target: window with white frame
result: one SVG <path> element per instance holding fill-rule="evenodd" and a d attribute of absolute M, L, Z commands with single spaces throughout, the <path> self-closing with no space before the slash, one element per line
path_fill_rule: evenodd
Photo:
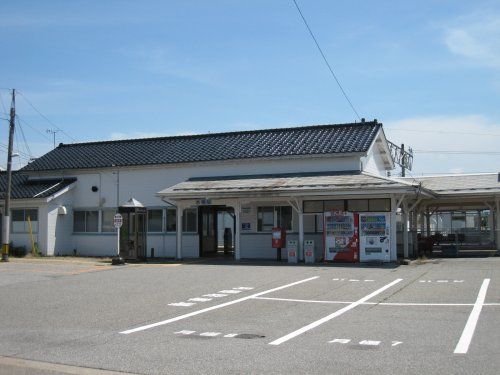
<path fill-rule="evenodd" d="M 74 210 L 74 220 L 73 231 L 77 233 L 84 233 L 88 232 L 93 233 L 98 232 L 98 210 Z"/>
<path fill-rule="evenodd" d="M 169 232 L 176 232 L 176 209 L 174 208 L 167 208 L 166 215 L 166 231 Z"/>
<path fill-rule="evenodd" d="M 188 208 L 184 210 L 183 217 L 183 232 L 197 232 L 197 223 L 198 219 L 197 210 L 196 208 Z"/>
<path fill-rule="evenodd" d="M 147 211 L 148 219 L 147 224 L 148 232 L 162 232 L 163 230 L 163 209 L 150 209 Z"/>
<path fill-rule="evenodd" d="M 101 224 L 101 232 L 109 233 L 110 232 L 116 232 L 116 228 L 114 226 L 114 217 L 116 213 L 116 210 L 112 209 L 107 209 L 102 211 Z"/>
<path fill-rule="evenodd" d="M 38 233 L 38 209 L 14 209 L 10 211 L 12 216 L 11 233 L 30 233 L 30 222 L 31 224 L 31 233 Z"/>
<path fill-rule="evenodd" d="M 257 212 L 257 231 L 262 232 L 270 232 L 273 227 L 280 227 L 286 230 L 292 230 L 292 206 L 265 206 L 263 207 L 258 207 Z"/>

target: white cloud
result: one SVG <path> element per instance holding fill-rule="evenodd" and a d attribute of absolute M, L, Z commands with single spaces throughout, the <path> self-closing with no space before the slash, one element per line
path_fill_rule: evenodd
<path fill-rule="evenodd" d="M 475 63 L 485 66 L 500 68 L 500 15 L 482 13 L 459 18 L 452 23 L 454 24 L 445 28 L 444 42 L 450 51 L 458 55 L 462 56 Z"/>
<path fill-rule="evenodd" d="M 420 151 L 449 151 L 496 152 L 500 151 L 500 123 L 495 123 L 483 116 L 475 115 L 467 116 L 440 116 L 411 118 L 388 122 L 383 125 L 387 138 L 394 143 L 399 144 L 404 143 L 406 147 L 410 147 L 415 150 L 412 174 L 433 173 L 463 173 L 486 172 L 500 172 L 500 155 L 468 154 L 453 154 L 425 153 Z"/>

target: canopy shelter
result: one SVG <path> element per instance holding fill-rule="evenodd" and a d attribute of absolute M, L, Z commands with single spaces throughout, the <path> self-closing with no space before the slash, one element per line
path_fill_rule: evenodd
<path fill-rule="evenodd" d="M 400 179 L 402 181 L 417 183 L 424 189 L 432 193 L 430 197 L 417 196 L 405 202 L 409 217 L 411 237 L 413 237 L 412 248 L 416 253 L 418 238 L 424 237 L 428 238 L 432 237 L 433 243 L 439 247 L 453 247 L 457 252 L 468 252 L 489 250 L 493 253 L 500 251 L 500 174 L 494 173 L 439 176 L 428 176 Z"/>
<path fill-rule="evenodd" d="M 403 196 L 416 194 L 419 187 L 410 182 L 396 180 L 358 171 L 346 171 L 344 172 L 320 172 L 285 174 L 230 176 L 206 177 L 191 178 L 161 191 L 156 194 L 165 201 L 177 207 L 177 257 L 181 259 L 182 239 L 182 213 L 184 208 L 194 205 L 226 205 L 234 208 L 236 224 L 235 237 L 235 258 L 239 260 L 241 252 L 241 233 L 242 225 L 241 218 L 242 206 L 250 202 L 287 202 L 296 212 L 298 216 L 298 244 L 304 244 L 304 222 L 303 201 L 308 200 L 384 197 L 391 200 L 391 208 L 392 222 L 396 222 L 396 210 Z M 395 232 L 393 237 L 396 244 Z M 393 257 L 395 259 L 395 251 Z"/>

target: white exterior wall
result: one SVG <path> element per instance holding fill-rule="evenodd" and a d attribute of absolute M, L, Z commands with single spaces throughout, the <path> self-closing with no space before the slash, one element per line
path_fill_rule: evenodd
<path fill-rule="evenodd" d="M 83 171 L 70 174 L 66 172 L 65 177 L 72 176 L 78 178 L 74 188 L 48 204 L 44 212 L 39 211 L 39 245 L 44 255 L 72 255 L 75 249 L 78 255 L 101 256 L 111 256 L 116 254 L 116 235 L 112 233 L 73 233 L 73 209 L 96 210 L 116 207 L 118 201 L 120 205 L 132 197 L 138 200 L 147 207 L 156 208 L 169 206 L 156 197 L 156 192 L 193 177 L 203 177 L 241 175 L 353 170 L 359 170 L 359 156 L 344 157 L 298 158 L 278 158 L 274 160 L 250 160 L 144 167 L 119 168 L 119 196 L 117 201 L 117 171 L 109 168 L 95 171 Z M 147 238 L 147 255 L 150 256 L 151 248 L 155 248 L 155 257 L 174 257 L 176 250 L 175 233 L 150 233 Z M 199 242 L 197 234 L 185 233 L 183 237 L 183 257 L 199 257 Z M 18 243 L 29 244 L 29 235 L 16 235 Z M 68 208 L 68 215 L 59 215 L 57 210 L 62 204 Z M 298 218 L 294 210 L 294 232 L 298 227 Z M 256 228 L 256 210 L 252 220 L 252 228 Z M 93 186 L 99 189 L 95 192 L 91 191 Z M 279 204 L 288 205 L 287 201 Z"/>
<path fill-rule="evenodd" d="M 387 168 L 380 152 L 375 141 L 372 146 L 369 150 L 366 157 L 361 157 L 362 170 L 368 172 L 382 176 L 386 176 Z"/>

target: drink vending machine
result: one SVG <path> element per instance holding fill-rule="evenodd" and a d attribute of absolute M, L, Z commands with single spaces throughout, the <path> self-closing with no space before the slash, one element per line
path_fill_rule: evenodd
<path fill-rule="evenodd" d="M 359 262 L 358 230 L 358 214 L 350 212 L 338 211 L 324 212 L 324 235 L 325 261 L 344 262 Z"/>
<path fill-rule="evenodd" d="M 382 261 L 390 261 L 390 213 L 359 213 L 360 233 L 360 260 L 363 261 L 377 260 Z"/>

